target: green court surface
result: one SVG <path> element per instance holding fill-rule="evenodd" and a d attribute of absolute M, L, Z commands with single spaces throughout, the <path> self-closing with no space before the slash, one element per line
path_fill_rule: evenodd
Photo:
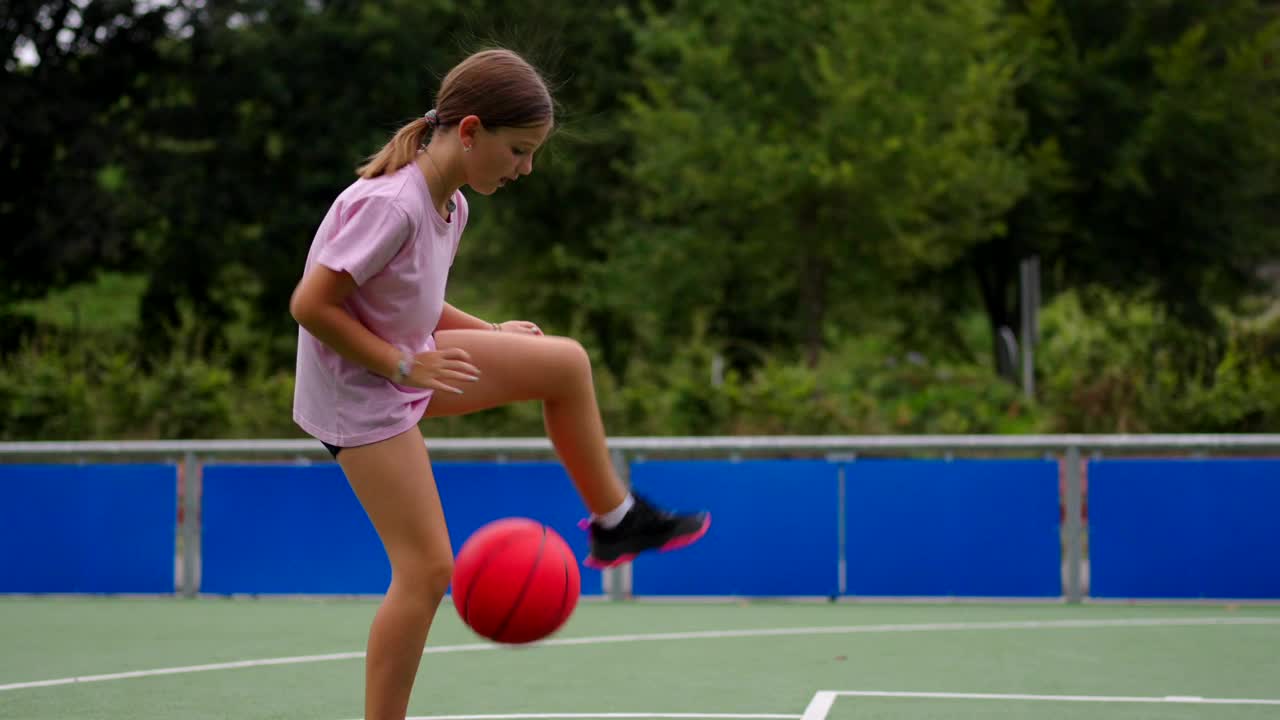
<path fill-rule="evenodd" d="M 1116 720 L 1147 718 L 1237 720 L 1280 719 L 1280 607 L 1139 605 L 604 602 L 584 602 L 564 629 L 546 644 L 514 649 L 484 643 L 460 624 L 451 606 L 443 606 L 422 663 L 409 715 L 421 718 L 557 719 L 820 720 L 1010 718 Z M 354 720 L 362 715 L 363 644 L 377 600 L 110 598 L 0 598 L 0 718 L 7 720 L 267 719 Z"/>

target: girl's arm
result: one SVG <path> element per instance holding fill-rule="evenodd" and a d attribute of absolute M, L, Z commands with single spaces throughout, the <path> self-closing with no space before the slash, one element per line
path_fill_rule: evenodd
<path fill-rule="evenodd" d="M 356 289 L 356 282 L 349 273 L 336 271 L 322 265 L 317 265 L 306 274 L 293 293 L 290 303 L 290 312 L 298 323 L 319 340 L 345 358 L 385 377 L 395 377 L 403 354 L 398 349 L 372 332 L 343 308 L 345 298 Z"/>
<path fill-rule="evenodd" d="M 498 325 L 473 316 L 458 309 L 446 302 L 437 325 L 437 330 L 471 329 L 490 330 L 498 330 Z"/>
<path fill-rule="evenodd" d="M 450 383 L 460 380 L 475 382 L 481 373 L 470 361 L 469 353 L 459 348 L 408 355 L 378 336 L 353 317 L 343 306 L 344 299 L 357 287 L 350 273 L 335 271 L 323 265 L 318 265 L 306 274 L 293 293 L 290 304 L 290 311 L 297 322 L 319 340 L 347 359 L 396 382 L 413 386 L 462 393 L 461 389 Z"/>
<path fill-rule="evenodd" d="M 478 318 L 462 311 L 445 302 L 440 319 L 437 325 L 437 330 L 474 329 L 522 333 L 538 335 L 543 335 L 542 330 L 534 323 L 528 321 L 518 320 L 506 321 L 502 323 L 492 323 Z"/>

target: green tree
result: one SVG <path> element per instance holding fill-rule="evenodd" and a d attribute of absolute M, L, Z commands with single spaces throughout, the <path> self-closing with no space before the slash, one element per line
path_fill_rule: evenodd
<path fill-rule="evenodd" d="M 961 261 L 924 280 L 938 287 L 971 287 L 976 279 L 993 331 L 1005 326 L 1017 330 L 1017 262 L 1035 254 L 1042 258 L 1047 285 L 1057 292 L 1097 284 L 1129 293 L 1147 293 L 1176 319 L 1204 330 L 1214 327 L 1213 305 L 1234 302 L 1258 287 L 1257 266 L 1280 255 L 1280 195 L 1280 68 L 1273 59 L 1280 31 L 1275 11 L 1253 0 L 1152 0 L 1141 2 L 1022 0 L 1012 2 L 1008 22 L 1014 44 L 1028 61 L 1016 97 L 1028 124 L 1019 149 L 1029 161 L 1031 189 L 1004 217 L 1009 231 L 970 248 Z"/>
<path fill-rule="evenodd" d="M 977 1 L 944 4 L 888 0 L 794 4 L 779 0 L 749 3 L 676 3 L 671 12 L 646 14 L 637 24 L 636 73 L 644 79 L 644 92 L 632 97 L 625 127 L 635 135 L 636 160 L 626 171 L 636 188 L 635 199 L 623 209 L 638 219 L 618 221 L 607 263 L 599 266 L 595 281 L 599 301 L 632 316 L 656 344 L 687 331 L 693 318 L 709 315 L 714 333 L 755 347 L 802 346 L 810 362 L 816 361 L 828 327 L 858 327 L 861 309 L 842 300 L 885 290 L 890 280 L 956 262 L 968 248 L 1002 232 L 1001 219 L 1027 189 L 1027 169 L 1014 151 L 1022 129 L 1012 104 L 1017 67 L 999 30 L 1000 3 Z"/>
<path fill-rule="evenodd" d="M 618 0 L 581 4 L 554 2 L 535 4 L 513 0 L 492 0 L 477 6 L 466 23 L 475 35 L 518 48 L 546 73 L 557 99 L 558 129 L 535 160 L 535 175 L 493 199 L 472 196 L 473 224 L 454 268 L 451 286 L 462 301 L 478 300 L 496 312 L 515 313 L 535 319 L 553 332 L 578 333 L 614 371 L 621 371 L 632 353 L 636 333 L 630 318 L 597 301 L 583 280 L 593 266 L 607 259 L 614 226 L 634 221 L 633 186 L 626 173 L 634 152 L 634 136 L 622 126 L 626 97 L 641 90 L 644 78 L 629 65 L 636 46 L 628 19 L 642 6 L 662 10 L 667 1 Z"/>
<path fill-rule="evenodd" d="M 625 70 L 628 37 L 613 2 L 576 8 L 559 2 L 542 7 L 500 0 L 462 6 L 442 1 L 324 2 L 244 0 L 201 7 L 189 39 L 168 49 L 180 71 L 154 81 L 144 121 L 150 152 L 138 157 L 137 171 L 153 209 L 145 237 L 151 284 L 144 306 L 144 337 L 162 341 L 181 301 L 187 301 L 212 328 L 211 338 L 224 337 L 221 329 L 239 320 L 271 336 L 270 352 L 280 366 L 291 358 L 295 330 L 286 308 L 316 226 L 337 193 L 355 178 L 354 169 L 402 124 L 428 108 L 442 75 L 466 54 L 494 42 L 518 50 L 547 72 L 562 107 L 562 131 L 537 160 L 539 174 L 493 201 L 472 194 L 472 221 L 450 285 L 466 304 L 482 302 L 487 310 L 522 313 L 563 332 L 575 319 L 592 321 L 577 298 L 576 264 L 599 253 L 589 241 L 593 227 L 608 222 L 610 203 L 623 193 L 610 160 L 624 153 L 627 141 L 613 122 L 623 90 L 637 83 Z"/>
<path fill-rule="evenodd" d="M 151 209 L 142 234 L 150 283 L 143 301 L 142 337 L 162 354 L 181 307 L 191 307 L 207 326 L 210 343 L 224 342 L 227 325 L 238 321 L 259 329 L 273 341 L 261 348 L 282 366 L 292 354 L 294 331 L 286 306 L 316 227 L 338 191 L 355 179 L 354 168 L 427 102 L 450 49 L 445 23 L 432 21 L 449 12 L 445 3 L 401 2 L 366 3 L 244 0 L 205 5 L 193 16 L 191 36 L 166 48 L 175 71 L 151 78 L 139 132 L 147 144 L 131 169 Z"/>
<path fill-rule="evenodd" d="M 137 148 L 125 117 L 130 113 L 139 79 L 161 64 L 157 48 L 172 33 L 164 18 L 177 7 L 145 7 L 125 0 L 37 2 L 9 0 L 0 14 L 0 45 L 5 51 L 0 79 L 0 209 L 5 259 L 0 265 L 0 331 L 8 350 L 21 335 L 4 312 L 14 300 L 38 297 L 50 290 L 86 279 L 100 266 L 127 266 L 135 257 L 130 229 L 132 207 L 122 173 L 123 163 Z"/>

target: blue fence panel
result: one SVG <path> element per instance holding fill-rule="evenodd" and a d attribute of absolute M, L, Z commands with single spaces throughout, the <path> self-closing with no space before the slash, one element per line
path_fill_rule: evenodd
<path fill-rule="evenodd" d="M 377 535 L 337 464 L 326 463 L 309 466 L 271 465 L 206 465 L 203 474 L 204 481 L 201 556 L 201 592 L 215 594 L 383 594 L 390 580 L 390 569 Z"/>
<path fill-rule="evenodd" d="M 1280 598 L 1280 521 L 1276 520 L 1280 501 L 1280 461 L 1227 459 L 1179 460 L 1115 460 L 1092 461 L 1089 465 L 1089 546 L 1092 596 L 1100 598 Z"/>
<path fill-rule="evenodd" d="M 505 517 L 526 517 L 545 524 L 563 537 L 575 554 L 582 577 L 581 592 L 589 596 L 602 593 L 602 574 L 580 564 L 588 553 L 588 536 L 577 524 L 589 514 L 566 472 L 558 462 L 476 463 L 436 463 L 434 467 L 449 526 L 449 532 L 455 555 L 469 536 L 483 524 Z"/>
<path fill-rule="evenodd" d="M 171 465 L 0 465 L 0 593 L 171 593 L 175 592 L 176 468 Z"/>
<path fill-rule="evenodd" d="M 852 595 L 885 596 L 1051 597 L 1062 595 L 1059 524 L 1058 463 L 1034 460 L 866 460 L 848 464 L 846 481 L 848 593 Z"/>
<path fill-rule="evenodd" d="M 838 592 L 838 466 L 822 461 L 765 460 L 745 462 L 703 461 L 640 462 L 631 465 L 632 486 L 639 492 L 649 494 L 660 505 L 686 510 L 707 509 L 713 514 L 710 532 L 699 543 L 674 553 L 649 555 L 636 559 L 633 570 L 633 594 L 644 595 L 835 596 Z"/>
<path fill-rule="evenodd" d="M 390 568 L 375 531 L 336 463 L 310 466 L 212 465 L 205 468 L 202 592 L 217 594 L 382 594 L 390 581 Z M 511 516 L 529 517 L 547 524 L 563 536 L 581 560 L 586 554 L 586 536 L 575 524 L 587 512 L 559 463 L 434 463 L 433 467 L 455 555 L 473 531 L 490 520 Z M 601 593 L 601 573 L 582 567 L 584 595 Z"/>

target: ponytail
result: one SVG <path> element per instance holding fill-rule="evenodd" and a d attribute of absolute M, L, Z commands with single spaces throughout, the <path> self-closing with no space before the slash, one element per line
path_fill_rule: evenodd
<path fill-rule="evenodd" d="M 420 117 L 400 128 L 388 143 L 376 154 L 369 158 L 365 164 L 357 169 L 357 174 L 364 179 L 370 179 L 395 172 L 414 160 L 420 149 L 429 139 L 429 134 L 434 128 L 434 124 L 429 122 L 427 118 Z"/>
<path fill-rule="evenodd" d="M 356 171 L 361 178 L 370 179 L 396 172 L 414 160 L 422 147 L 427 145 L 437 127 L 451 127 L 469 115 L 476 115 L 485 129 L 492 130 L 502 127 L 532 127 L 554 121 L 554 102 L 541 75 L 519 55 L 504 49 L 492 49 L 473 54 L 454 67 L 442 81 L 435 108 L 399 129 L 389 142 Z"/>

